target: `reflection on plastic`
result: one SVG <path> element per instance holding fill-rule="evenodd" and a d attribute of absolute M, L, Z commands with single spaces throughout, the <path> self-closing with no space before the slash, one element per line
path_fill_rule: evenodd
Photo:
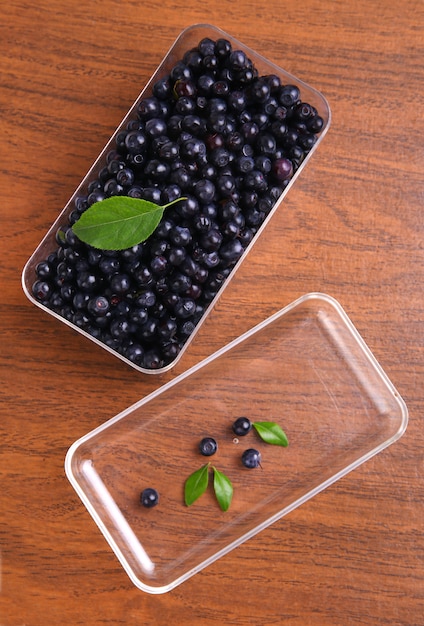
<path fill-rule="evenodd" d="M 89 481 L 99 499 L 102 501 L 105 508 L 112 518 L 115 524 L 120 530 L 124 536 L 131 551 L 135 555 L 144 571 L 150 574 L 153 572 L 155 566 L 140 543 L 103 482 L 93 466 L 91 460 L 85 460 L 82 464 L 82 472 L 87 480 Z"/>

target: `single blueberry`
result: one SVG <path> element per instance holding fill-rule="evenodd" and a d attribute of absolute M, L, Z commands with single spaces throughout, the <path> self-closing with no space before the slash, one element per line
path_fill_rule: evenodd
<path fill-rule="evenodd" d="M 261 462 L 261 454 L 258 450 L 254 449 L 248 449 L 243 452 L 242 457 L 242 462 L 245 467 L 249 469 L 257 468 Z"/>
<path fill-rule="evenodd" d="M 247 435 L 250 431 L 252 427 L 252 424 L 250 420 L 246 417 L 238 417 L 233 424 L 232 428 L 234 433 L 238 436 L 243 436 Z"/>
<path fill-rule="evenodd" d="M 146 488 L 141 492 L 140 497 L 140 501 L 143 506 L 147 508 L 151 508 L 157 505 L 159 501 L 159 495 L 156 489 L 152 488 Z"/>
<path fill-rule="evenodd" d="M 207 456 L 212 456 L 217 451 L 218 447 L 218 445 L 215 439 L 211 437 L 206 437 L 201 440 L 199 445 L 199 449 L 202 455 Z"/>

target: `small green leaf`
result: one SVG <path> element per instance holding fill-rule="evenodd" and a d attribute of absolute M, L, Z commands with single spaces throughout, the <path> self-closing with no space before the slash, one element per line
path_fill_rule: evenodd
<path fill-rule="evenodd" d="M 224 511 L 227 511 L 231 503 L 233 494 L 233 488 L 231 482 L 226 475 L 219 471 L 213 466 L 214 476 L 214 489 L 216 497 L 221 509 Z"/>
<path fill-rule="evenodd" d="M 154 231 L 160 223 L 165 209 L 175 202 L 182 200 L 181 198 L 163 206 L 145 200 L 123 196 L 112 196 L 90 206 L 73 225 L 72 230 L 80 240 L 96 248 L 104 250 L 121 250 L 129 248 L 146 240 Z"/>
<path fill-rule="evenodd" d="M 185 483 L 185 503 L 188 507 L 195 502 L 206 490 L 208 485 L 208 481 L 209 463 L 197 470 L 188 477 Z"/>
<path fill-rule="evenodd" d="M 262 440 L 269 444 L 282 446 L 287 447 L 289 443 L 286 435 L 279 425 L 275 423 L 271 422 L 254 422 L 253 426 Z"/>

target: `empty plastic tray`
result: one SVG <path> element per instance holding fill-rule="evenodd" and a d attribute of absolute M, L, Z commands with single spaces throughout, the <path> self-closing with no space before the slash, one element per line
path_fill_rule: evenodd
<path fill-rule="evenodd" d="M 68 477 L 135 585 L 149 593 L 166 592 L 307 500 L 399 438 L 407 426 L 407 408 L 338 303 L 328 295 L 311 293 L 302 297 L 194 367 L 77 441 L 69 450 L 65 464 Z M 184 503 L 184 485 L 186 478 L 208 461 L 231 480 L 235 492 L 228 512 L 221 511 L 211 487 L 189 508 Z M 235 437 L 232 428 L 233 420 L 243 415 L 254 421 L 272 421 L 278 423 L 288 436 L 289 446 L 285 448 L 264 443 L 252 429 L 246 437 Z M 241 453 L 248 448 L 257 448 L 262 454 L 262 467 L 247 470 L 241 463 Z M 156 488 L 160 495 L 159 505 L 145 509 L 139 502 L 140 492 L 147 487 Z M 218 453 L 208 458 L 200 455 L 198 443 L 205 436 L 213 436 L 218 442 Z"/>

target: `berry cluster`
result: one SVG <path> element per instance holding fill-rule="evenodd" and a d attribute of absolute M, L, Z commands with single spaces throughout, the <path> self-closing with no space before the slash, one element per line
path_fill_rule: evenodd
<path fill-rule="evenodd" d="M 244 451 L 241 458 L 242 464 L 247 468 L 252 469 L 260 466 L 261 458 L 261 453 L 257 450 L 252 448 Z M 252 422 L 246 417 L 240 417 L 235 420 L 232 427 L 233 433 L 239 436 L 244 436 L 248 434 L 252 428 Z M 207 456 L 213 455 L 218 449 L 218 445 L 215 439 L 211 437 L 204 437 L 199 444 L 199 449 L 202 455 Z"/>
<path fill-rule="evenodd" d="M 213 484 L 215 495 L 222 510 L 227 511 L 231 504 L 233 493 L 232 483 L 228 477 L 208 462 L 189 476 L 185 482 L 184 493 L 185 504 L 190 507 L 207 489 L 209 482 L 209 471 L 211 468 L 213 475 Z M 246 417 L 239 417 L 232 424 L 233 433 L 239 436 L 246 436 L 254 428 L 261 439 L 267 443 L 286 447 L 288 443 L 287 436 L 275 422 L 252 422 Z M 261 454 L 257 449 L 249 448 L 244 451 L 241 457 L 242 464 L 250 470 L 261 466 Z M 208 436 L 201 439 L 198 446 L 199 452 L 204 456 L 210 457 L 216 453 L 218 449 L 217 441 L 212 437 Z M 140 503 L 147 508 L 151 508 L 157 505 L 159 501 L 159 493 L 153 488 L 149 487 L 143 490 L 140 495 Z M 238 443 L 238 438 L 232 441 Z"/>
<path fill-rule="evenodd" d="M 154 82 L 151 95 L 139 101 L 134 117 L 116 135 L 114 148 L 108 153 L 96 179 L 88 184 L 85 195 L 76 197 L 68 221 L 56 233 L 58 248 L 37 266 L 32 292 L 37 300 L 138 366 L 148 369 L 158 369 L 174 361 L 183 346 L 314 143 L 323 126 L 323 119 L 312 105 L 302 101 L 298 86 L 283 84 L 277 75 L 261 75 L 243 51 L 234 49 L 226 39 L 213 40 L 205 38 L 178 61 L 168 74 Z M 71 227 L 88 207 L 108 197 L 121 195 L 167 204 L 178 198 L 185 198 L 167 211 L 155 232 L 143 243 L 122 251 L 98 251 L 77 239 Z"/>

